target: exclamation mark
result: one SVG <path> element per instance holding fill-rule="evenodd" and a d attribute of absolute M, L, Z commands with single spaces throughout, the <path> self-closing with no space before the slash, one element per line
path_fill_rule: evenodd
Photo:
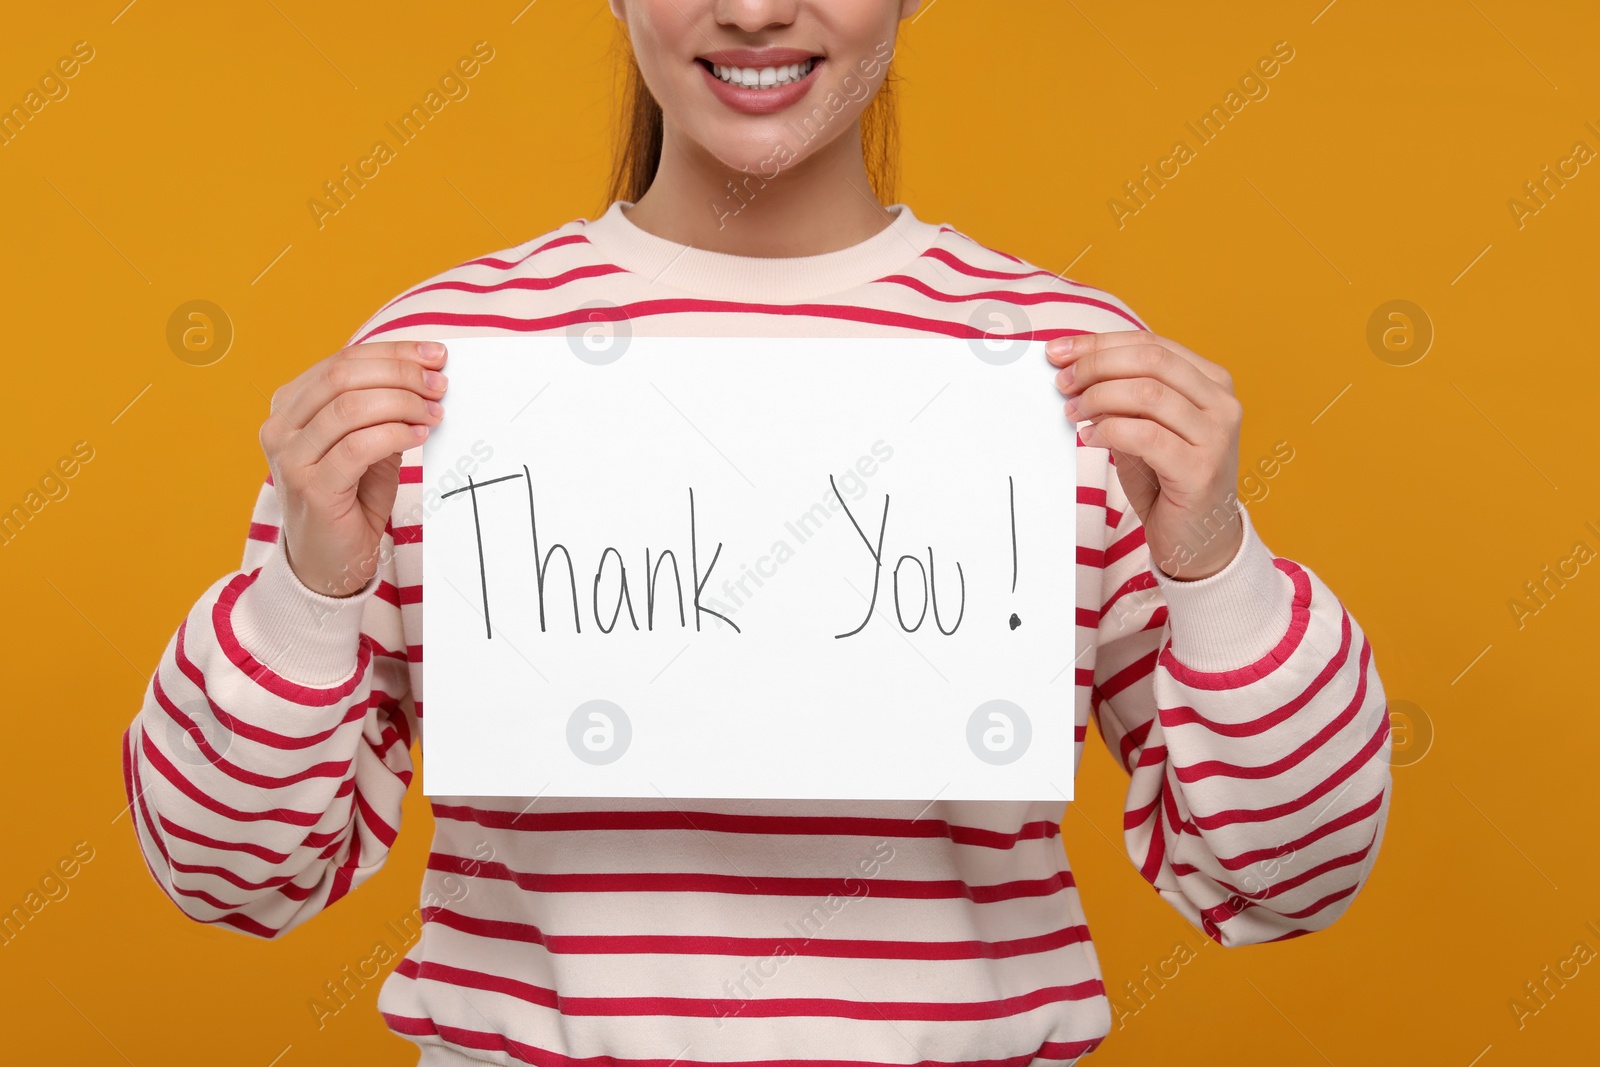
<path fill-rule="evenodd" d="M 1014 479 L 1008 475 L 1008 485 L 1010 505 L 1011 540 L 1013 559 L 1013 570 L 1011 590 L 1015 594 L 1018 569 L 1014 492 Z M 1014 611 L 1009 617 L 1009 627 L 1013 631 L 1020 626 L 1021 621 L 1018 615 Z"/>

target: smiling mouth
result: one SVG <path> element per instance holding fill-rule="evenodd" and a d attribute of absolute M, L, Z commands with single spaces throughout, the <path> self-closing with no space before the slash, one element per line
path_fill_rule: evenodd
<path fill-rule="evenodd" d="M 822 57 L 812 57 L 799 63 L 758 68 L 728 66 L 697 58 L 696 62 L 725 83 L 737 88 L 759 91 L 785 87 L 807 79 L 822 61 Z"/>

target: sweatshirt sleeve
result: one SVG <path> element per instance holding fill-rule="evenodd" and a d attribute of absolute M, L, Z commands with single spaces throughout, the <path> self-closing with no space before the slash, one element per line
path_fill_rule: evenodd
<path fill-rule="evenodd" d="M 1124 815 L 1125 849 L 1142 876 L 1183 916 L 1219 944 L 1235 946 L 1287 939 L 1328 926 L 1348 908 L 1370 874 L 1386 824 L 1391 786 L 1389 718 L 1371 647 L 1351 614 L 1312 570 L 1274 554 L 1261 542 L 1241 501 L 1245 539 L 1226 568 L 1200 580 L 1176 581 L 1154 566 L 1141 521 L 1125 497 L 1114 465 L 1108 467 L 1106 551 L 1091 712 L 1102 738 L 1130 776 Z"/>
<path fill-rule="evenodd" d="M 181 911 L 197 921 L 223 924 L 262 938 L 276 938 L 337 901 L 381 868 L 398 831 L 403 796 L 412 776 L 411 741 L 415 725 L 395 574 L 392 524 L 382 538 L 379 572 L 349 598 L 330 598 L 306 588 L 290 568 L 281 543 L 279 500 L 269 478 L 257 496 L 241 569 L 219 579 L 194 604 L 166 647 L 123 740 L 122 763 L 128 810 L 142 853 L 155 879 Z"/>

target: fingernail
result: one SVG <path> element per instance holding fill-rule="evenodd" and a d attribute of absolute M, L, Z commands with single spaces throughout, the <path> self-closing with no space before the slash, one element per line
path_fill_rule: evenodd
<path fill-rule="evenodd" d="M 442 417 L 443 411 L 442 405 L 436 401 L 428 400 L 426 406 L 429 414 L 435 417 Z"/>
<path fill-rule="evenodd" d="M 445 346 L 438 342 L 425 342 L 419 345 L 419 354 L 428 359 L 436 359 L 442 357 L 445 353 Z"/>
<path fill-rule="evenodd" d="M 442 390 L 446 387 L 447 377 L 443 374 L 439 372 L 431 370 L 426 370 L 423 374 L 423 381 L 426 388 L 437 390 Z"/>
<path fill-rule="evenodd" d="M 1055 347 L 1055 350 L 1060 353 L 1067 353 L 1072 350 L 1074 343 L 1074 338 L 1070 336 L 1055 339 L 1052 343 Z"/>

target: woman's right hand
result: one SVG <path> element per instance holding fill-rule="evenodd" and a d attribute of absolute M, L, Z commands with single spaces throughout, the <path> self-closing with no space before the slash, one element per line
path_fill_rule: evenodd
<path fill-rule="evenodd" d="M 396 498 L 402 452 L 421 443 L 441 418 L 446 379 L 440 371 L 446 359 L 445 347 L 437 342 L 398 341 L 351 345 L 317 363 L 275 392 L 259 435 L 278 497 L 287 557 L 296 575 L 308 589 L 332 597 L 345 597 L 358 593 L 378 568 L 377 550 Z"/>

